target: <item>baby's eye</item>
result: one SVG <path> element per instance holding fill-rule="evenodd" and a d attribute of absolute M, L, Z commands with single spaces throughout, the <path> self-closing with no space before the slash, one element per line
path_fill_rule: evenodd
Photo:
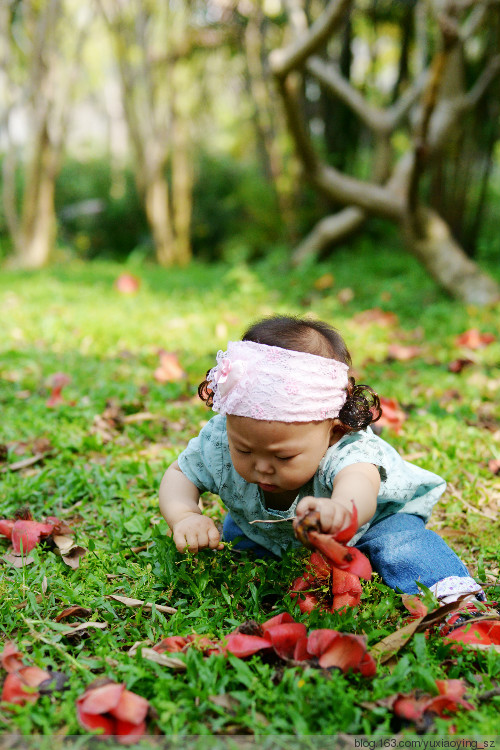
<path fill-rule="evenodd" d="M 289 461 L 297 456 L 289 456 L 285 457 L 277 456 L 276 458 L 281 461 Z"/>
<path fill-rule="evenodd" d="M 250 454 L 250 451 L 246 451 L 241 449 L 236 449 L 239 454 L 248 455 Z"/>

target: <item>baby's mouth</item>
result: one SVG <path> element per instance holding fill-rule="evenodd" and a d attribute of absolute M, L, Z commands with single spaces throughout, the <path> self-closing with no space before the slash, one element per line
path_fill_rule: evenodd
<path fill-rule="evenodd" d="M 279 487 L 275 485 L 262 483 L 259 482 L 258 485 L 263 491 L 273 492 L 274 491 L 278 491 Z"/>

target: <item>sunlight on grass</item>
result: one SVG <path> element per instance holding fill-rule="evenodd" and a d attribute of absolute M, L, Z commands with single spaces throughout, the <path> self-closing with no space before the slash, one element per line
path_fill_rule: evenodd
<path fill-rule="evenodd" d="M 46 543 L 34 549 L 35 563 L 19 570 L 1 562 L 0 619 L 4 636 L 25 644 L 35 664 L 68 673 L 69 690 L 1 714 L 7 732 L 24 734 L 79 733 L 73 701 L 93 678 L 106 675 L 149 699 L 156 710 L 154 723 L 160 733 L 201 734 L 230 733 L 282 734 L 389 733 L 397 729 L 387 708 L 362 704 L 401 691 L 426 688 L 435 677 L 466 678 L 470 696 L 493 687 L 500 674 L 500 653 L 453 653 L 436 637 L 415 641 L 404 650 L 392 671 L 382 666 L 371 683 L 356 676 L 288 668 L 279 673 L 256 657 L 236 668 L 217 655 L 206 659 L 194 649 L 186 656 L 187 670 L 183 675 L 126 653 L 136 641 L 156 642 L 167 635 L 195 632 L 220 637 L 246 619 L 262 620 L 287 608 L 310 627 L 330 627 L 367 635 L 371 645 L 401 625 L 407 615 L 396 594 L 375 579 L 365 585 L 361 606 L 345 614 L 299 616 L 285 590 L 303 568 L 304 553 L 295 553 L 278 562 L 256 562 L 242 555 L 204 551 L 195 558 L 176 553 L 157 508 L 157 489 L 164 470 L 211 415 L 196 397 L 197 386 L 219 350 L 259 317 L 275 313 L 309 314 L 327 320 L 345 333 L 357 376 L 387 398 L 397 398 L 408 416 L 399 435 L 384 429 L 383 436 L 412 461 L 445 477 L 450 485 L 431 522 L 497 596 L 500 558 L 495 523 L 499 502 L 498 479 L 488 467 L 489 460 L 500 457 L 500 336 L 500 308 L 468 309 L 446 297 L 414 262 L 389 248 L 376 251 L 362 241 L 356 253 L 340 250 L 327 262 L 290 272 L 279 253 L 252 267 L 196 264 L 184 271 L 142 266 L 137 294 L 121 295 L 113 286 L 123 267 L 112 263 L 72 264 L 34 274 L 5 272 L 0 279 L 1 330 L 0 397 L 2 408 L 0 443 L 8 448 L 3 467 L 37 454 L 37 440 L 45 439 L 42 459 L 22 470 L 1 472 L 1 517 L 11 517 L 19 507 L 28 504 L 36 518 L 56 514 L 72 525 L 79 543 L 91 548 L 76 571 L 66 567 Z M 496 699 L 453 717 L 458 734 L 496 734 L 500 729 Z M 57 614 L 73 603 L 90 609 L 89 619 L 106 623 L 103 629 L 68 638 L 51 627 Z M 186 377 L 161 384 L 154 377 L 160 349 L 175 353 Z M 494 343 L 472 352 L 456 346 L 455 337 L 472 327 L 496 335 Z M 178 613 L 166 616 L 155 610 L 131 610 L 107 597 L 111 593 L 174 606 Z M 71 376 L 58 407 L 47 407 L 52 376 L 59 371 Z M 420 346 L 420 355 L 405 362 L 389 357 L 389 345 Z M 358 313 L 376 308 L 397 315 L 393 322 L 363 321 Z M 209 697 L 227 693 L 238 699 L 232 714 L 214 704 Z M 222 510 L 215 496 L 205 496 L 206 510 L 218 521 Z M 459 358 L 471 359 L 460 373 L 452 373 L 447 366 Z M 434 733 L 447 735 L 450 722 L 437 718 Z M 329 272 L 334 277 L 325 289 L 315 282 Z M 105 413 L 113 404 L 115 422 Z M 134 422 L 134 414 L 150 415 Z"/>

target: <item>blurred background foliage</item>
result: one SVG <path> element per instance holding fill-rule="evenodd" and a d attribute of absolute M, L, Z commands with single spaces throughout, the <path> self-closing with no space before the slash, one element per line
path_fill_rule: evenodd
<path fill-rule="evenodd" d="M 69 257 L 155 260 L 164 265 L 185 265 L 193 257 L 207 261 L 252 261 L 280 248 L 286 257 L 323 217 L 343 207 L 311 188 L 297 157 L 269 63 L 271 51 L 288 47 L 335 3 L 319 0 L 219 0 L 178 2 L 102 0 L 84 7 L 75 0 L 5 0 L 0 10 L 0 93 L 0 136 L 2 195 L 0 210 L 0 259 L 31 269 Z M 443 9 L 461 25 L 460 65 L 454 67 L 456 81 L 441 81 L 442 87 L 468 94 L 485 78 L 482 94 L 461 119 L 420 180 L 420 194 L 444 219 L 467 254 L 495 267 L 499 252 L 494 215 L 500 189 L 498 58 L 500 19 L 498 4 L 433 2 L 422 0 L 359 0 L 345 5 L 338 32 L 323 46 L 318 57 L 335 63 L 347 84 L 371 106 L 389 107 L 410 91 L 412 81 L 434 61 L 444 37 L 436 10 Z M 300 80 L 300 109 L 309 137 L 327 164 L 361 180 L 372 175 L 374 136 L 349 106 L 305 69 Z M 415 148 L 408 123 L 392 132 L 390 147 L 398 157 Z M 385 219 L 373 219 L 362 230 L 378 241 L 393 230 Z M 336 243 L 329 241 L 319 248 L 320 257 L 328 257 Z"/>

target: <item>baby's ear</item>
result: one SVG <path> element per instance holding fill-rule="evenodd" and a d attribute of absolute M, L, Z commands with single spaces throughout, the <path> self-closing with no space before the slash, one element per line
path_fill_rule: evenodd
<path fill-rule="evenodd" d="M 341 439 L 346 432 L 345 426 L 343 424 L 338 418 L 333 418 L 331 421 L 330 431 L 329 446 L 333 445 Z"/>

